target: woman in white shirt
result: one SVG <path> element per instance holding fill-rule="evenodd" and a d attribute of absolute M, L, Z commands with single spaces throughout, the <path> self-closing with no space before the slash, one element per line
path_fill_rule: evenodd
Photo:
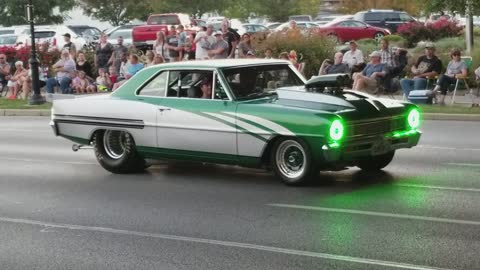
<path fill-rule="evenodd" d="M 155 55 L 159 55 L 163 57 L 166 60 L 169 53 L 167 47 L 168 45 L 165 40 L 165 35 L 163 31 L 159 31 L 158 33 L 157 31 L 157 38 L 153 46 L 153 51 Z"/>

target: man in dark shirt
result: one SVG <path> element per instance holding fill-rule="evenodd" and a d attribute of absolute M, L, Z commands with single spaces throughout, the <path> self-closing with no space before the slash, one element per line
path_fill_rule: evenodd
<path fill-rule="evenodd" d="M 349 73 L 350 71 L 347 65 L 343 63 L 342 64 L 343 59 L 343 55 L 341 52 L 337 52 L 334 57 L 334 61 L 335 62 L 331 63 L 331 60 L 327 59 L 323 62 L 321 68 L 320 66 L 319 75 L 334 74 L 345 73 Z"/>
<path fill-rule="evenodd" d="M 414 77 L 413 79 L 403 79 L 399 82 L 405 95 L 408 99 L 409 93 L 413 90 L 425 90 L 427 85 L 427 80 L 440 74 L 442 70 L 442 63 L 440 59 L 435 55 L 435 45 L 432 43 L 427 43 L 425 46 L 425 55 L 421 56 L 417 61 L 416 64 L 412 66 L 411 70 Z"/>
<path fill-rule="evenodd" d="M 238 41 L 235 36 L 235 34 L 231 32 L 228 28 L 228 23 L 224 22 L 221 27 L 223 29 L 221 29 L 223 33 L 223 39 L 227 42 L 229 46 L 228 53 L 228 58 L 235 58 L 236 46 L 237 48 Z"/>
<path fill-rule="evenodd" d="M 174 62 L 179 61 L 179 39 L 175 26 L 171 26 L 169 35 L 170 34 L 167 38 L 167 44 L 168 44 L 167 48 L 169 51 L 170 62 Z"/>
<path fill-rule="evenodd" d="M 67 50 L 70 52 L 70 56 L 75 60 L 76 58 L 76 54 L 77 52 L 75 44 L 72 42 L 71 41 L 71 36 L 69 33 L 65 33 L 63 36 L 64 38 L 64 42 L 65 42 L 63 47 L 62 50 Z"/>

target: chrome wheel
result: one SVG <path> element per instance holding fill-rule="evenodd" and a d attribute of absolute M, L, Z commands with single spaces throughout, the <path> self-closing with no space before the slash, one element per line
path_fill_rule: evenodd
<path fill-rule="evenodd" d="M 106 154 L 111 158 L 115 160 L 121 159 L 126 153 L 126 142 L 128 138 L 129 134 L 123 131 L 110 130 L 106 130 L 104 134 L 103 139 L 103 143 L 105 151 Z"/>
<path fill-rule="evenodd" d="M 300 177 L 304 174 L 306 165 L 306 154 L 304 149 L 301 144 L 296 141 L 292 140 L 286 140 L 281 143 L 278 147 L 275 156 L 278 169 L 285 177 L 294 179 Z"/>
<path fill-rule="evenodd" d="M 374 39 L 378 42 L 380 42 L 380 41 L 384 36 L 384 34 L 379 32 L 378 32 L 374 35 Z"/>

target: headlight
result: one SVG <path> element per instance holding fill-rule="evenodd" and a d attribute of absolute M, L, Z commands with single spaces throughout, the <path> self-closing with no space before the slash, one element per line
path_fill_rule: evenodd
<path fill-rule="evenodd" d="M 408 113 L 407 122 L 409 126 L 411 129 L 415 129 L 419 127 L 420 125 L 420 113 L 418 109 L 414 108 Z"/>
<path fill-rule="evenodd" d="M 331 124 L 329 133 L 330 137 L 333 141 L 340 141 L 344 136 L 344 125 L 341 120 L 337 119 L 331 123 Z"/>

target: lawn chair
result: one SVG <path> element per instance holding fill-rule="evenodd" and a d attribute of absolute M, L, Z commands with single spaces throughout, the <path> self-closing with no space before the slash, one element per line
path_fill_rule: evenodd
<path fill-rule="evenodd" d="M 456 75 L 456 80 L 455 87 L 453 91 L 452 99 L 451 104 L 453 105 L 455 102 L 455 98 L 457 91 L 459 87 L 459 84 L 462 80 L 465 86 L 472 98 L 472 104 L 474 103 L 474 99 L 473 92 L 470 88 L 467 81 L 469 76 L 468 75 L 468 71 L 470 70 L 473 60 L 471 56 L 465 56 L 460 58 L 462 59 L 460 60 L 464 61 L 467 67 L 467 74 L 466 76 L 460 75 Z"/>

